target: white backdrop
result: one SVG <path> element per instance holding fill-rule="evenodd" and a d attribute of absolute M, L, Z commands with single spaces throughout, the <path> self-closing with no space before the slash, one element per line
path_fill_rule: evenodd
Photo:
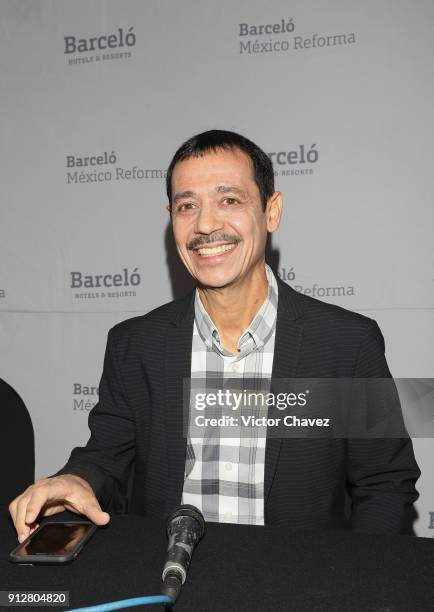
<path fill-rule="evenodd" d="M 337 1 L 303 0 L 237 1 L 185 0 L 182 5 L 166 0 L 69 0 L 14 0 L 0 3 L 1 148 L 0 291 L 0 375 L 21 394 L 32 416 L 36 435 L 36 476 L 41 477 L 63 466 L 72 447 L 87 441 L 87 413 L 98 398 L 92 390 L 99 382 L 107 331 L 115 322 L 146 311 L 183 293 L 189 285 L 173 250 L 165 205 L 164 172 L 176 148 L 191 135 L 210 128 L 232 129 L 252 139 L 273 157 L 277 187 L 285 194 L 283 224 L 273 239 L 274 270 L 298 290 L 375 318 L 383 331 L 389 365 L 394 377 L 431 377 L 434 363 L 433 192 L 433 132 L 434 84 L 432 66 L 434 4 L 429 0 Z M 415 450 L 423 475 L 419 482 L 417 534 L 434 535 L 433 440 L 414 439 Z"/>

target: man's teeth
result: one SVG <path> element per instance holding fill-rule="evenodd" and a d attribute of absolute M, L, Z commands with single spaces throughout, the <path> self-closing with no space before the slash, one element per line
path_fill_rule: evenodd
<path fill-rule="evenodd" d="M 235 242 L 232 244 L 226 244 L 221 246 L 209 248 L 203 247 L 198 249 L 197 251 L 200 255 L 204 256 L 213 255 L 219 254 L 230 250 L 236 246 Z"/>

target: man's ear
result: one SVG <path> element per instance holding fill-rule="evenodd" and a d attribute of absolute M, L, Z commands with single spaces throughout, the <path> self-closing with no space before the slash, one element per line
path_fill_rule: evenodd
<path fill-rule="evenodd" d="M 279 226 L 281 218 L 283 201 L 281 192 L 274 192 L 272 196 L 268 199 L 265 214 L 266 214 L 267 230 L 270 233 L 275 231 Z"/>

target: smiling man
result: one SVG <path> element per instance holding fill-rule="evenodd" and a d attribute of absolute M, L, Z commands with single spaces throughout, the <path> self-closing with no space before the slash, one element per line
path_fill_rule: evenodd
<path fill-rule="evenodd" d="M 21 540 L 34 528 L 39 518 L 66 509 L 85 514 L 98 525 L 109 521 L 108 511 L 167 516 L 181 502 L 197 505 L 208 521 L 284 525 L 294 528 L 344 528 L 373 533 L 409 533 L 414 513 L 415 483 L 420 473 L 414 458 L 411 440 L 406 437 L 386 439 L 281 438 L 267 436 L 267 429 L 226 437 L 218 427 L 206 428 L 201 437 L 190 427 L 183 431 L 183 380 L 192 385 L 197 377 L 214 385 L 229 377 L 254 380 L 296 378 L 387 378 L 391 376 L 384 356 L 384 342 L 377 324 L 371 319 L 297 293 L 277 277 L 265 262 L 266 237 L 278 228 L 282 212 L 282 195 L 274 190 L 273 166 L 267 155 L 251 141 L 233 132 L 212 130 L 190 138 L 177 150 L 167 172 L 168 206 L 178 253 L 198 287 L 185 297 L 117 325 L 109 332 L 99 402 L 88 416 L 91 435 L 86 447 L 74 449 L 66 466 L 53 477 L 36 482 L 10 504 L 10 511 Z"/>
<path fill-rule="evenodd" d="M 262 187 L 262 194 L 256 180 L 252 159 L 247 152 L 237 148 L 212 147 L 206 155 L 192 157 L 188 154 L 189 146 L 185 144 L 185 149 L 176 156 L 169 169 L 168 192 L 174 235 L 179 255 L 192 276 L 196 279 L 201 303 L 219 331 L 222 345 L 231 353 L 239 351 L 238 340 L 252 321 L 268 294 L 268 286 L 265 264 L 265 249 L 268 233 L 276 230 L 280 221 L 282 206 L 281 194 L 274 191 L 271 162 L 263 152 L 257 152 L 257 164 L 261 163 L 269 169 L 268 181 Z M 218 133 L 206 136 L 218 145 L 219 139 Z"/>

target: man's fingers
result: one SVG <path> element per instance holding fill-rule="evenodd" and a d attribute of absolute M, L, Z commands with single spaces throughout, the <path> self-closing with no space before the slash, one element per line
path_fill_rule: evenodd
<path fill-rule="evenodd" d="M 39 514 L 45 515 L 45 506 L 47 502 L 51 500 L 53 489 L 50 482 L 44 481 L 39 481 L 36 483 L 24 491 L 25 492 L 11 502 L 9 507 L 11 514 L 18 536 L 19 541 L 21 542 L 30 534 L 30 527 L 36 520 Z M 64 506 L 58 506 L 58 511 L 64 510 Z"/>
<path fill-rule="evenodd" d="M 27 505 L 25 515 L 25 523 L 29 524 L 35 521 L 41 510 L 43 506 L 47 501 L 47 490 L 35 490 L 32 494 Z"/>
<path fill-rule="evenodd" d="M 61 483 L 55 483 L 49 482 L 42 485 L 37 484 L 33 487 L 27 506 L 24 522 L 28 525 L 34 522 L 41 513 L 44 516 L 51 515 L 64 510 L 65 506 L 62 502 L 62 493 L 64 493 Z"/>
<path fill-rule="evenodd" d="M 9 505 L 9 511 L 11 515 L 13 521 L 16 526 L 17 519 L 19 514 L 19 505 L 22 500 L 27 494 L 30 488 L 29 486 L 22 494 L 13 499 Z"/>
<path fill-rule="evenodd" d="M 27 510 L 28 500 L 28 496 L 26 495 L 19 499 L 18 502 L 14 522 L 18 537 L 19 542 L 22 542 L 29 534 L 29 527 L 26 523 L 25 519 Z"/>
<path fill-rule="evenodd" d="M 35 523 L 30 526 L 29 536 L 30 535 L 37 529 L 38 529 L 39 525 L 40 524 Z"/>
<path fill-rule="evenodd" d="M 18 497 L 10 503 L 9 508 L 20 542 L 26 538 L 34 528 L 38 515 L 48 516 L 67 509 L 85 515 L 93 522 L 98 525 L 108 524 L 111 515 L 102 511 L 97 499 L 89 483 L 80 477 L 72 475 L 64 475 L 50 479 L 42 479 L 31 486 Z"/>
<path fill-rule="evenodd" d="M 22 542 L 30 533 L 30 527 L 36 520 L 39 514 L 44 514 L 43 507 L 47 501 L 48 493 L 47 489 L 41 489 L 35 488 L 32 492 L 26 493 L 18 500 L 17 512 L 15 521 L 15 525 L 18 535 L 19 542 Z"/>
<path fill-rule="evenodd" d="M 95 498 L 83 507 L 83 512 L 91 521 L 97 525 L 103 525 L 107 524 L 110 520 L 110 515 L 106 512 L 102 511 L 100 506 Z"/>
<path fill-rule="evenodd" d="M 43 514 L 44 517 L 48 517 L 58 513 L 64 511 L 66 507 L 64 504 L 58 505 L 60 504 L 56 504 L 54 505 L 51 504 L 44 507 Z"/>

